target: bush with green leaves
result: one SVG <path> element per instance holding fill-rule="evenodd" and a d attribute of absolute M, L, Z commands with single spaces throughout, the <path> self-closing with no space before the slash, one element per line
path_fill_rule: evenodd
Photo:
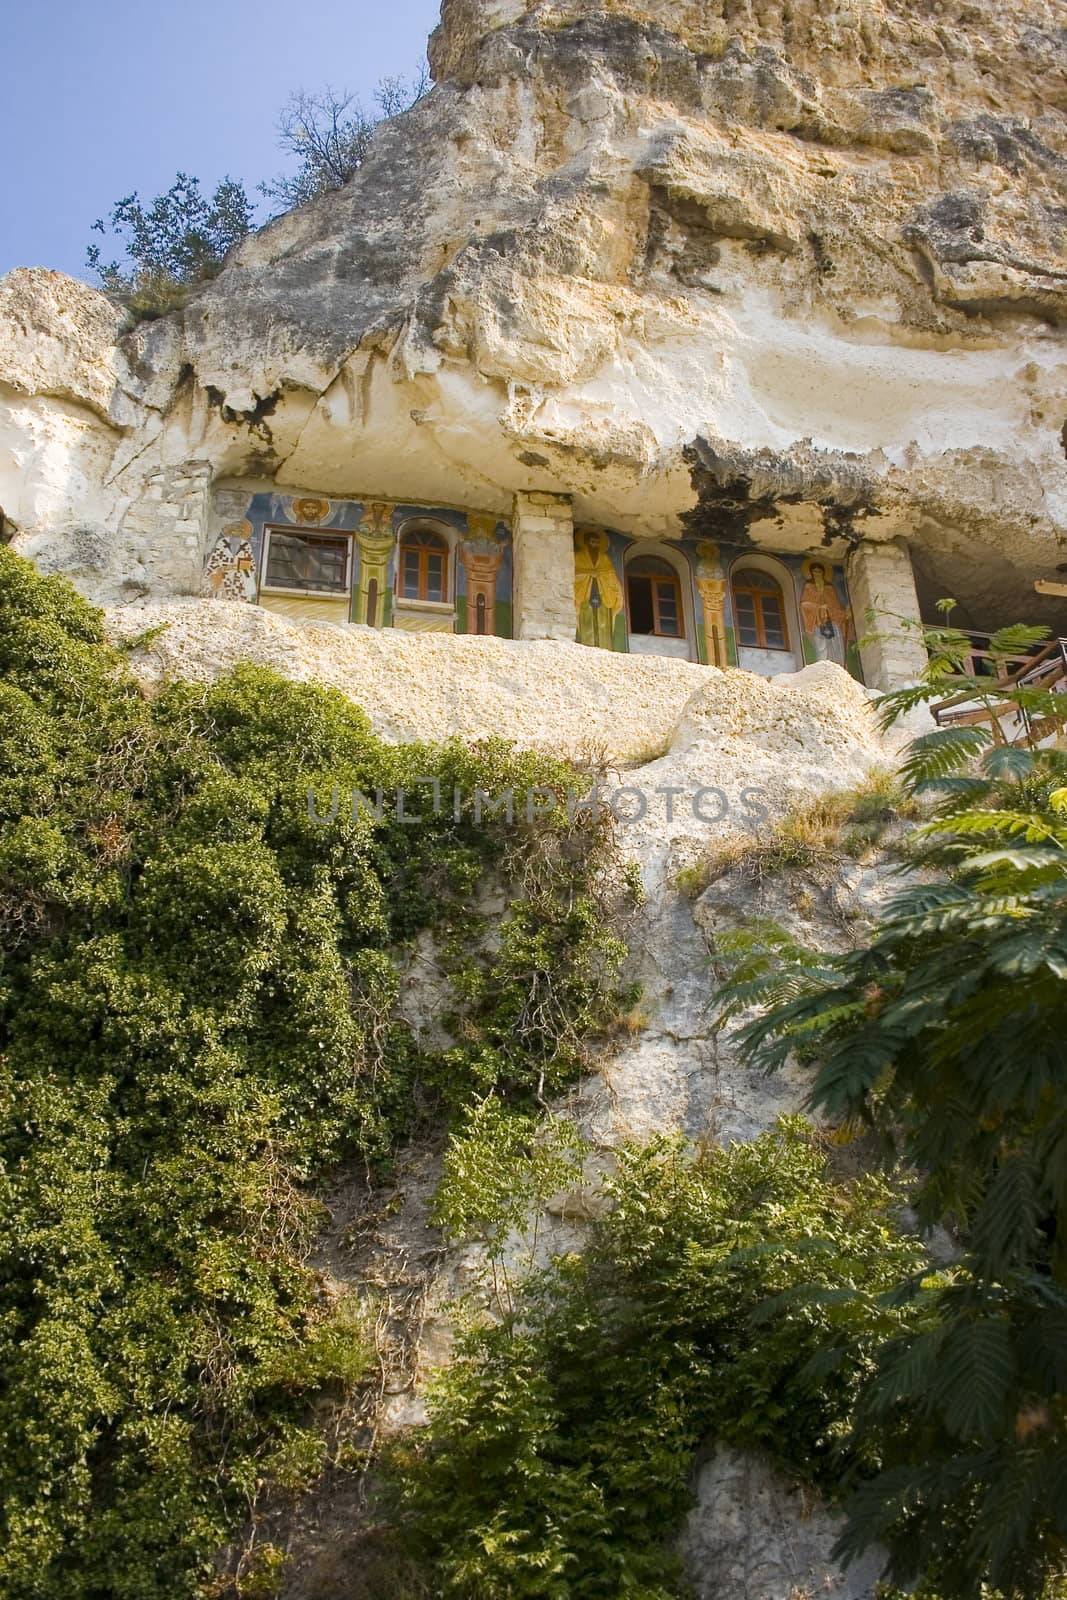
<path fill-rule="evenodd" d="M 581 1061 L 575 1016 L 587 1030 L 610 1011 L 619 945 L 589 908 L 590 881 L 607 835 L 590 821 L 477 828 L 448 809 L 413 828 L 343 806 L 328 827 L 309 817 L 308 792 L 390 789 L 415 773 L 439 775 L 444 785 L 564 784 L 572 775 L 557 762 L 510 753 L 505 746 L 395 749 L 374 738 L 365 715 L 342 696 L 244 666 L 209 686 L 169 684 L 150 702 L 102 635 L 101 617 L 66 585 L 0 548 L 0 1302 L 0 1504 L 0 1591 L 11 1600 L 182 1600 L 210 1580 L 218 1547 L 272 1479 L 295 1486 L 313 1475 L 326 1447 L 308 1399 L 356 1385 L 371 1356 L 359 1307 L 329 1302 L 307 1260 L 318 1218 L 312 1184 L 344 1158 L 379 1168 L 420 1117 L 443 1117 L 490 1093 L 532 1108 L 542 1084 L 563 1082 Z M 436 927 L 462 967 L 455 1012 L 466 1026 L 446 1060 L 420 1049 L 393 1015 L 402 945 Z M 486 871 L 511 873 L 514 898 L 498 950 L 469 906 Z M 531 975 L 563 953 L 568 985 L 554 1007 L 524 1010 Z"/>
<path fill-rule="evenodd" d="M 101 217 L 93 225 L 93 231 L 110 240 L 111 259 L 105 259 L 103 246 L 93 242 L 87 249 L 86 266 L 96 275 L 104 292 L 129 309 L 136 321 L 160 317 L 183 306 L 195 288 L 217 276 L 229 251 L 253 230 L 254 209 L 243 182 L 225 176 L 210 196 L 204 193 L 199 178 L 179 171 L 170 189 L 145 204 L 136 191 L 115 202 L 105 222 Z M 343 187 L 366 160 L 376 126 L 410 108 L 429 88 L 428 68 L 421 63 L 411 81 L 395 75 L 381 80 L 375 96 L 376 111 L 368 115 L 353 94 L 328 87 L 320 93 L 291 93 L 278 119 L 279 145 L 298 162 L 297 170 L 258 185 L 259 192 L 276 205 L 275 216 Z"/>
<path fill-rule="evenodd" d="M 535 1116 L 507 1107 L 498 1097 L 487 1097 L 472 1106 L 451 1139 L 443 1161 L 444 1171 L 434 1204 L 433 1219 L 453 1240 L 477 1241 L 485 1250 L 492 1287 L 491 1305 L 504 1317 L 515 1317 L 518 1307 L 514 1277 L 535 1261 L 545 1209 L 554 1195 L 582 1181 L 583 1161 L 589 1150 L 573 1121 L 565 1115 Z"/>
<path fill-rule="evenodd" d="M 888 1341 L 856 1408 L 851 1447 L 869 1469 L 851 1497 L 843 1554 L 885 1543 L 895 1582 L 928 1581 L 945 1600 L 967 1600 L 988 1590 L 1026 1600 L 1050 1593 L 1067 1575 L 1067 753 L 1057 745 L 1018 747 L 994 742 L 994 730 L 967 724 L 935 729 L 914 741 L 903 769 L 907 784 L 934 804 L 935 814 L 916 834 L 912 867 L 925 869 L 903 887 L 864 948 L 832 957 L 782 945 L 748 950 L 734 974 L 733 1008 L 749 1014 L 742 1036 L 750 1062 L 772 1070 L 796 1050 L 819 1062 L 810 1101 L 827 1116 L 871 1129 L 911 1176 L 911 1198 L 924 1225 L 950 1221 L 962 1238 L 962 1256 L 946 1284 L 904 1286 L 920 1319 L 916 1328 Z M 940 628 L 931 637 L 931 667 L 924 683 L 884 699 L 885 717 L 956 691 L 998 716 L 1020 706 L 1042 734 L 1062 723 L 1062 697 L 1040 688 L 1003 688 L 959 670 L 970 641 Z M 1041 630 L 1009 629 L 993 641 L 1005 661 L 1040 640 Z"/>
<path fill-rule="evenodd" d="M 115 203 L 106 224 L 99 218 L 92 227 L 103 236 L 110 230 L 122 255 L 105 262 L 100 245 L 91 244 L 87 252 L 87 266 L 99 276 L 103 290 L 142 318 L 157 317 L 183 304 L 192 289 L 217 275 L 228 251 L 252 230 L 252 207 L 242 183 L 229 177 L 222 179 L 209 199 L 201 190 L 200 180 L 179 171 L 169 191 L 156 197 L 146 208 L 136 191 Z"/>
<path fill-rule="evenodd" d="M 670 1541 L 689 1503 L 694 1451 L 709 1438 L 761 1450 L 793 1474 L 822 1487 L 834 1487 L 842 1467 L 837 1454 L 860 1386 L 873 1369 L 878 1346 L 914 1314 L 886 1297 L 900 1281 L 924 1270 L 919 1246 L 894 1226 L 894 1193 L 877 1177 L 847 1186 L 828 1177 L 824 1152 L 805 1124 L 795 1118 L 749 1144 L 698 1150 L 670 1138 L 624 1149 L 604 1186 L 605 1214 L 591 1226 L 588 1248 L 528 1280 L 513 1315 L 471 1327 L 432 1391 L 427 1436 L 400 1453 L 396 1466 L 406 1518 L 400 1525 L 405 1548 L 422 1553 L 432 1594 L 473 1599 L 664 1600 L 682 1591 Z"/>

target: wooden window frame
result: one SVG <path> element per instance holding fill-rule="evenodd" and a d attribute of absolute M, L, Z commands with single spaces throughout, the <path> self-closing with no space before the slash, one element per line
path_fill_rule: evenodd
<path fill-rule="evenodd" d="M 416 528 L 403 531 L 398 542 L 397 577 L 395 604 L 401 607 L 412 605 L 451 608 L 449 567 L 451 551 L 448 540 L 432 528 Z M 441 555 L 442 561 L 442 598 L 438 600 L 430 599 L 427 593 L 429 556 L 433 554 Z M 406 558 L 409 552 L 415 553 L 418 559 L 418 593 L 415 597 L 405 593 L 405 576 Z M 420 537 L 434 541 L 433 545 L 417 545 L 413 541 Z"/>
<path fill-rule="evenodd" d="M 736 641 L 738 649 L 760 649 L 782 653 L 792 653 L 784 590 L 779 582 L 770 574 L 762 574 L 775 589 L 744 584 L 743 573 L 739 582 L 731 581 L 731 592 L 735 599 L 734 614 Z M 736 598 L 742 594 L 752 601 L 758 641 L 755 645 L 742 643 L 740 633 L 740 619 L 737 613 Z M 777 600 L 780 627 L 783 643 L 779 645 L 766 643 L 766 625 L 763 610 L 763 602 L 773 592 Z M 748 569 L 756 572 L 760 569 Z"/>
<path fill-rule="evenodd" d="M 647 555 L 638 557 L 624 568 L 624 578 L 628 632 L 632 633 L 629 582 L 632 577 L 643 578 L 650 583 L 653 615 L 653 634 L 635 634 L 634 637 L 652 637 L 683 641 L 687 639 L 685 614 L 682 597 L 681 583 L 677 573 L 669 563 L 657 557 Z M 660 621 L 660 603 L 657 585 L 669 582 L 673 585 L 678 631 L 671 633 L 662 632 Z M 654 563 L 657 570 L 641 571 L 642 562 Z"/>
<path fill-rule="evenodd" d="M 268 524 L 264 531 L 264 548 L 260 592 L 298 597 L 330 598 L 335 600 L 350 598 L 353 578 L 353 536 L 349 531 L 341 529 L 310 529 L 306 527 L 280 524 Z M 341 586 L 326 588 L 295 587 L 271 581 L 269 576 L 271 547 L 275 533 L 296 538 L 308 543 L 327 542 L 335 544 L 343 539 L 345 547 L 344 575 Z"/>

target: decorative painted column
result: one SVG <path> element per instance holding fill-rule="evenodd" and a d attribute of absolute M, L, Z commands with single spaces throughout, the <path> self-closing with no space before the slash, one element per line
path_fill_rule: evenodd
<path fill-rule="evenodd" d="M 704 616 L 703 626 L 705 639 L 705 662 L 720 668 L 726 668 L 729 664 L 725 618 L 727 581 L 724 574 L 718 545 L 710 541 L 703 541 L 696 546 L 698 561 L 695 582 L 702 604 Z"/>
<path fill-rule="evenodd" d="M 874 634 L 870 641 L 859 645 L 866 687 L 881 692 L 914 684 L 920 678 L 928 658 L 917 627 L 905 628 L 905 620 L 917 625 L 920 613 L 909 551 L 902 541 L 881 543 L 865 542 L 852 549 L 847 566 L 849 593 L 858 638 Z"/>
<path fill-rule="evenodd" d="M 466 632 L 470 634 L 496 635 L 496 589 L 497 577 L 503 558 L 503 548 L 490 536 L 465 540 L 458 549 L 466 577 Z M 470 524 L 475 525 L 476 519 L 470 518 Z"/>
<path fill-rule="evenodd" d="M 359 555 L 359 580 L 356 594 L 353 620 L 379 628 L 385 625 L 388 594 L 388 563 L 395 545 L 395 537 L 391 528 L 392 504 L 370 502 L 364 509 L 360 525 L 356 533 L 356 543 Z"/>
<path fill-rule="evenodd" d="M 574 534 L 571 497 L 547 493 L 518 493 L 515 497 L 512 528 L 514 571 L 514 637 L 519 638 L 554 638 L 574 641 L 576 633 Z"/>

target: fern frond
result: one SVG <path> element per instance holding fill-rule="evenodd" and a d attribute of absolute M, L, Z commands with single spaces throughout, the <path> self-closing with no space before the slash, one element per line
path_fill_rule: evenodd
<path fill-rule="evenodd" d="M 977 800 L 991 793 L 993 785 L 989 779 L 972 775 L 944 775 L 938 778 L 924 779 L 910 785 L 912 792 L 918 796 L 933 794 L 943 796 L 946 801 L 950 801 L 955 797 Z"/>
<path fill-rule="evenodd" d="M 1007 847 L 967 856 L 966 869 L 968 873 L 982 874 L 991 868 L 1010 868 L 1012 872 L 1034 880 L 1035 883 L 1061 881 L 1067 874 L 1067 853 L 1058 845 L 1051 848 L 1038 848 L 1030 850 L 1014 849 Z"/>
<path fill-rule="evenodd" d="M 976 1567 L 988 1571 L 990 1582 L 1000 1590 L 1022 1592 L 1023 1564 L 1032 1564 L 1035 1556 L 1040 1569 L 1041 1559 L 1030 1537 L 1032 1522 L 1041 1501 L 1041 1479 L 1044 1469 L 1043 1451 L 1015 1448 L 1002 1463 L 1002 1469 L 993 1475 L 982 1498 L 971 1541 Z M 1038 1592 L 1045 1587 L 1041 1577 L 1037 1574 Z"/>
<path fill-rule="evenodd" d="M 833 1558 L 848 1566 L 872 1546 L 883 1542 L 891 1528 L 908 1513 L 918 1507 L 934 1485 L 935 1470 L 918 1468 L 911 1464 L 890 1467 L 858 1485 L 846 1503 L 847 1523 L 832 1552 Z"/>
<path fill-rule="evenodd" d="M 1051 629 L 1042 625 L 1012 624 L 999 629 L 989 638 L 989 652 L 995 657 L 1016 659 L 1028 654 L 1051 637 Z"/>
<path fill-rule="evenodd" d="M 1038 924 L 1021 935 L 1000 941 L 992 950 L 989 962 L 990 969 L 1006 978 L 1013 979 L 1029 976 L 1045 966 L 1059 981 L 1067 981 L 1067 930 L 1044 931 Z"/>
<path fill-rule="evenodd" d="M 883 1027 L 876 1032 L 867 1031 L 844 1040 L 820 1069 L 809 1097 L 810 1108 L 827 1113 L 832 1119 L 861 1116 L 873 1090 L 891 1070 L 905 1041 L 903 1035 Z"/>
<path fill-rule="evenodd" d="M 902 779 L 908 787 L 956 773 L 991 743 L 991 734 L 982 728 L 973 724 L 936 729 L 913 740 L 907 748 L 901 770 Z"/>
<path fill-rule="evenodd" d="M 1067 1308 L 1054 1306 L 1040 1312 L 1023 1332 L 1020 1342 L 1020 1351 L 1032 1383 L 1041 1391 L 1051 1394 L 1067 1392 Z"/>
<path fill-rule="evenodd" d="M 783 1311 L 791 1309 L 799 1305 L 810 1307 L 853 1305 L 869 1298 L 852 1287 L 800 1284 L 771 1297 L 754 1308 L 750 1319 L 755 1326 L 771 1321 Z"/>
<path fill-rule="evenodd" d="M 880 728 L 885 731 L 909 712 L 932 701 L 941 699 L 953 693 L 958 687 L 958 678 L 945 676 L 924 680 L 918 684 L 886 692 L 874 699 L 874 707 Z"/>
<path fill-rule="evenodd" d="M 994 1278 L 1032 1258 L 1038 1233 L 1039 1210 L 1036 1165 L 1030 1156 L 1018 1154 L 1006 1159 L 1000 1167 L 986 1193 L 975 1218 L 971 1236 L 971 1245 L 984 1273 Z"/>
<path fill-rule="evenodd" d="M 950 1328 L 943 1343 L 929 1400 L 941 1413 L 947 1428 L 959 1439 L 991 1438 L 1000 1432 L 1008 1418 L 1015 1371 L 1015 1356 L 1011 1327 L 1006 1318 L 994 1316 L 956 1323 Z"/>
<path fill-rule="evenodd" d="M 872 1415 L 884 1415 L 903 1400 L 923 1398 L 929 1390 L 931 1376 L 938 1361 L 945 1334 L 943 1326 L 938 1328 L 893 1340 L 880 1353 L 877 1372 L 864 1397 L 864 1409 Z"/>
<path fill-rule="evenodd" d="M 981 761 L 982 769 L 995 781 L 1019 780 L 1030 775 L 1034 771 L 1035 759 L 1031 751 L 1015 746 L 995 746 L 984 754 Z"/>
<path fill-rule="evenodd" d="M 1024 813 L 1003 809 L 961 811 L 947 817 L 936 818 L 923 824 L 916 832 L 924 836 L 956 834 L 967 837 L 984 833 L 1003 833 L 1009 836 L 1021 835 L 1029 842 L 1037 843 L 1046 842 L 1067 850 L 1067 831 L 1049 818 L 1033 812 Z"/>

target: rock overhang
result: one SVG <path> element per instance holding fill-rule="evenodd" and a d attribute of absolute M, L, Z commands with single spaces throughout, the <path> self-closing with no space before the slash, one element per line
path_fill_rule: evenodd
<path fill-rule="evenodd" d="M 924 6 L 895 4 L 732 13 L 684 4 L 510 6 L 447 0 L 433 55 L 441 82 L 416 108 L 380 130 L 367 163 L 347 187 L 254 234 L 181 313 L 123 334 L 104 297 L 73 290 L 95 308 L 74 345 L 94 385 L 88 421 L 52 416 L 70 401 L 62 309 L 22 278 L 14 290 L 39 304 L 36 363 L 27 368 L 8 336 L 0 361 L 9 406 L 0 451 L 0 500 L 22 530 L 48 519 L 114 531 L 152 473 L 202 461 L 217 480 L 248 476 L 310 490 L 504 510 L 517 491 L 571 494 L 577 519 L 665 537 L 719 517 L 760 544 L 845 552 L 854 533 L 921 543 L 932 586 L 969 575 L 953 553 L 969 535 L 991 570 L 1009 562 L 1020 602 L 1056 565 L 1067 526 L 1067 463 L 1060 438 L 1067 406 L 1067 357 L 1060 327 L 1066 134 L 1051 10 L 1017 5 L 961 27 L 953 49 L 941 42 Z M 63 478 L 92 487 L 62 503 Z M 1012 117 L 992 106 L 1011 89 Z"/>

